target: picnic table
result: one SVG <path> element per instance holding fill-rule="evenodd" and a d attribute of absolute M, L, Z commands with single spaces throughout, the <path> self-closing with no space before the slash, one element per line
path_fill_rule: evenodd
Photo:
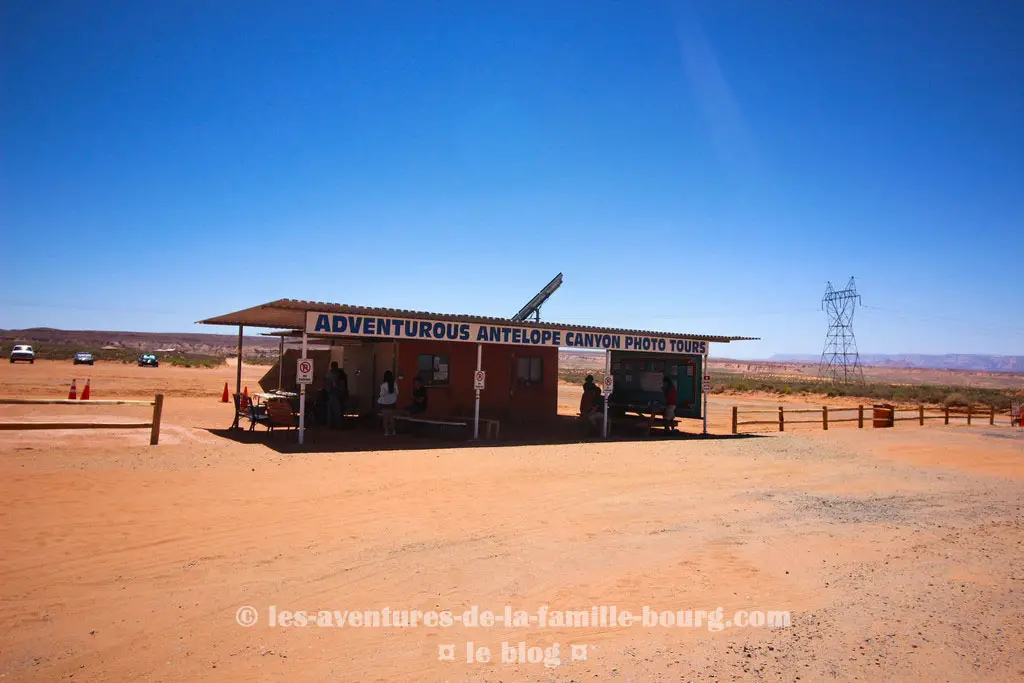
<path fill-rule="evenodd" d="M 661 404 L 652 402 L 639 403 L 635 402 L 611 403 L 609 418 L 612 425 L 617 425 L 642 431 L 647 434 L 656 427 L 664 425 L 665 406 Z M 673 418 L 672 428 L 678 421 Z"/>
<path fill-rule="evenodd" d="M 261 400 L 264 402 L 277 399 L 288 400 L 294 399 L 299 397 L 299 394 L 293 392 L 281 391 L 271 391 L 269 392 L 258 392 L 253 394 L 254 398 Z"/>

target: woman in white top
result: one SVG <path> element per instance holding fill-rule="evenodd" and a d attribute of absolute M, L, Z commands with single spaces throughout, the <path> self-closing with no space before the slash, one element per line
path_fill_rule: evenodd
<path fill-rule="evenodd" d="M 395 435 L 394 422 L 394 415 L 398 397 L 398 388 L 393 375 L 392 371 L 386 371 L 384 375 L 384 380 L 380 386 L 379 395 L 377 400 L 382 418 L 385 435 Z"/>

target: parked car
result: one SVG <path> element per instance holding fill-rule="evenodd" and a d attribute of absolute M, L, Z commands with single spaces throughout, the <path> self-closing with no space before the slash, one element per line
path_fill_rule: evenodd
<path fill-rule="evenodd" d="M 147 366 L 150 367 L 158 367 L 159 364 L 156 356 L 152 354 L 141 354 L 138 359 L 138 366 L 143 367 Z"/>
<path fill-rule="evenodd" d="M 34 351 L 31 345 L 14 345 L 10 355 L 10 362 L 14 363 L 17 361 L 27 361 L 34 364 Z"/>
<path fill-rule="evenodd" d="M 77 352 L 74 357 L 73 363 L 76 365 L 79 364 L 85 364 L 94 365 L 94 358 L 92 354 L 88 352 Z"/>

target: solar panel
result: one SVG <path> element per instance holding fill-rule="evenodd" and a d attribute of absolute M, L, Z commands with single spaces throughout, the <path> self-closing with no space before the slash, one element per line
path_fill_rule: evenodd
<path fill-rule="evenodd" d="M 563 274 L 559 273 L 544 287 L 517 313 L 512 317 L 512 321 L 517 322 L 524 322 L 532 316 L 538 323 L 540 319 L 540 308 L 555 291 L 561 286 L 563 279 Z"/>

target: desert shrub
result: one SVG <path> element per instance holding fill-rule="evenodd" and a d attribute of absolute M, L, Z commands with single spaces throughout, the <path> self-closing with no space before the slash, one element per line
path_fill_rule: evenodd
<path fill-rule="evenodd" d="M 958 392 L 954 392 L 946 396 L 942 404 L 947 407 L 960 406 L 966 407 L 971 404 L 970 399 L 962 393 Z"/>

